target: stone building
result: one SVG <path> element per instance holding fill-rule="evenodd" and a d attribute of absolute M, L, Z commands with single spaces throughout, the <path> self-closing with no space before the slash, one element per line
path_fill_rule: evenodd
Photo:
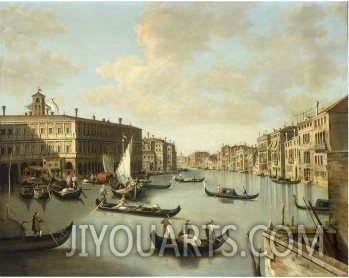
<path fill-rule="evenodd" d="M 260 174 L 264 173 L 263 174 L 267 175 L 269 174 L 268 165 L 268 161 L 270 161 L 270 152 L 268 151 L 268 147 L 270 144 L 270 135 L 266 133 L 257 138 L 258 161 L 258 166 L 257 173 Z"/>
<path fill-rule="evenodd" d="M 55 115 L 52 111 L 51 114 L 45 102 L 45 98 L 40 89 L 32 97 L 32 103 L 27 107 L 31 110 L 23 115 L 6 115 L 6 109 L 4 105 L 0 123 L 0 183 L 4 184 L 7 180 L 10 157 L 11 159 L 11 180 L 15 183 L 20 182 L 23 170 L 28 166 L 38 165 L 43 166 L 43 160 L 50 161 L 55 160 L 60 166 L 63 174 L 73 172 L 81 177 L 89 175 L 91 172 L 96 173 L 103 171 L 102 158 L 103 153 L 110 153 L 118 164 L 120 160 L 125 147 L 122 139 L 126 137 L 126 145 L 133 138 L 133 150 L 131 160 L 131 168 L 133 172 L 140 171 L 142 166 L 142 147 L 141 143 L 142 129 L 128 125 L 123 125 L 121 117 L 118 124 L 103 120 L 87 119 L 78 117 L 78 108 L 75 108 L 75 116 L 61 115 Z"/>
<path fill-rule="evenodd" d="M 162 139 L 154 138 L 154 135 L 150 138 L 148 133 L 148 137 L 144 137 L 142 141 L 142 156 L 143 158 L 142 171 L 147 172 L 168 172 L 173 171 L 177 169 L 177 155 L 176 151 L 175 144 L 172 143 Z"/>

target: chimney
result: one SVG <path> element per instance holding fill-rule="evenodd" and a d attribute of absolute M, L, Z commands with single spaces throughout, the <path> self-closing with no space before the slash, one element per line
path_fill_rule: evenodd
<path fill-rule="evenodd" d="M 119 118 L 119 124 L 122 124 L 122 118 Z"/>
<path fill-rule="evenodd" d="M 318 115 L 318 111 L 319 101 L 316 101 L 315 104 L 316 111 L 316 115 Z"/>
<path fill-rule="evenodd" d="M 93 114 L 92 119 L 95 120 L 95 115 L 94 116 Z"/>
<path fill-rule="evenodd" d="M 46 107 L 46 115 L 49 115 L 49 107 Z"/>
<path fill-rule="evenodd" d="M 75 117 L 79 116 L 78 115 L 78 108 L 74 108 L 75 112 Z"/>
<path fill-rule="evenodd" d="M 6 106 L 2 106 L 3 114 L 4 117 L 5 115 Z"/>

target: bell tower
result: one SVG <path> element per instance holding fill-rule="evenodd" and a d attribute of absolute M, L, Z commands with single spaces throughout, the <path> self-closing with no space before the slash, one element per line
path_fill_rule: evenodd
<path fill-rule="evenodd" d="M 45 95 L 42 94 L 40 88 L 38 88 L 38 92 L 33 95 L 32 96 L 32 103 L 31 107 L 32 115 L 45 115 Z"/>

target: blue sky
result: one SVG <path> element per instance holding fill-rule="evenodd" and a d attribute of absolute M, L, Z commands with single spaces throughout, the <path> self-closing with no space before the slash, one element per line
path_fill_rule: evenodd
<path fill-rule="evenodd" d="M 116 123 L 121 116 L 124 123 L 133 125 L 143 129 L 143 136 L 149 134 L 175 142 L 178 151 L 188 155 L 194 151 L 208 151 L 214 153 L 224 144 L 255 144 L 259 133 L 296 122 L 295 114 L 314 107 L 315 100 L 323 107 L 343 97 L 348 91 L 347 2 L 132 2 L 31 2 L 0 2 L 1 65 L 0 104 L 7 106 L 7 114 L 24 114 L 27 105 L 39 86 L 48 99 L 53 98 L 58 104 L 61 112 L 73 116 L 75 107 L 79 108 L 79 116 L 89 118 L 95 115 L 98 120 L 104 118 Z"/>

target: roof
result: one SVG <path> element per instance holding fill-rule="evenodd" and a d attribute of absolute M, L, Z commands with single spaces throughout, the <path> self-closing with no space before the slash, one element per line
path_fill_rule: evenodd
<path fill-rule="evenodd" d="M 347 95 L 335 103 L 325 109 L 325 112 L 332 113 L 348 113 L 348 95 Z"/>
<path fill-rule="evenodd" d="M 37 94 L 36 92 L 33 96 L 32 94 L 32 97 L 37 96 L 41 96 L 45 97 L 46 96 L 41 93 L 41 89 L 39 87 L 37 92 Z"/>

